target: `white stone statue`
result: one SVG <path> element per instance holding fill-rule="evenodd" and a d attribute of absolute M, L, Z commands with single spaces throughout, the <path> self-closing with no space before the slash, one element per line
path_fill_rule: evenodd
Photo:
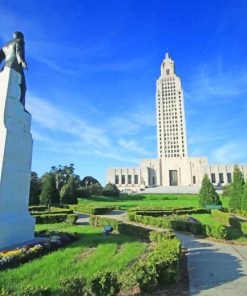
<path fill-rule="evenodd" d="M 34 239 L 34 233 L 35 219 L 29 214 L 28 209 L 31 172 L 32 150 L 32 136 L 30 131 L 31 127 L 31 116 L 24 108 L 24 100 L 20 101 L 23 96 L 23 90 L 21 87 L 23 80 L 22 74 L 13 67 L 9 66 L 6 62 L 4 69 L 0 74 L 0 249 L 5 249 Z M 17 60 L 18 63 L 23 63 L 25 60 Z M 16 46 L 11 46 L 15 50 Z M 21 64 L 21 67 L 27 65 Z"/>

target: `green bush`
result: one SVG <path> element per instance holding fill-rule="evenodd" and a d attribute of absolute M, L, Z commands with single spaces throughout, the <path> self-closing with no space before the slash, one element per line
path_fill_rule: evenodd
<path fill-rule="evenodd" d="M 114 207 L 95 207 L 91 206 L 77 205 L 69 205 L 69 208 L 75 211 L 87 214 L 98 215 L 106 214 L 114 209 Z"/>
<path fill-rule="evenodd" d="M 38 224 L 49 224 L 56 223 L 67 222 L 72 224 L 76 224 L 75 223 L 78 218 L 78 215 L 74 214 L 45 214 L 41 215 L 32 215 L 35 217 L 37 225 Z"/>
<path fill-rule="evenodd" d="M 227 228 L 225 226 L 218 224 L 220 225 L 208 225 L 204 226 L 206 227 L 206 235 L 213 238 L 220 239 L 226 239 L 227 237 Z"/>
<path fill-rule="evenodd" d="M 139 226 L 128 224 L 123 223 L 118 225 L 118 231 L 119 233 L 134 236 L 140 238 L 146 239 L 149 238 L 149 234 L 151 230 L 143 227 L 141 226 Z"/>
<path fill-rule="evenodd" d="M 175 238 L 175 234 L 171 231 L 162 232 L 156 231 L 152 231 L 149 233 L 149 237 L 150 241 L 154 242 L 158 242 L 159 243 L 167 240 L 168 239 L 173 239 Z"/>
<path fill-rule="evenodd" d="M 115 273 L 108 271 L 104 271 L 106 272 L 99 272 L 94 275 L 90 283 L 90 287 L 91 291 L 94 296 L 114 296 L 118 294 L 120 292 L 121 284 L 119 283 L 117 275 Z"/>
<path fill-rule="evenodd" d="M 122 223 L 121 221 L 114 219 L 103 217 L 91 215 L 89 219 L 89 224 L 91 225 L 100 227 L 110 225 L 112 226 L 114 230 L 118 230 L 118 225 Z"/>
<path fill-rule="evenodd" d="M 50 214 L 48 215 L 57 214 L 72 214 L 73 212 L 73 210 L 72 209 L 60 208 L 50 208 L 49 210 L 43 211 L 30 211 L 31 215 L 45 215 Z"/>
<path fill-rule="evenodd" d="M 209 210 L 205 209 L 181 209 L 183 210 L 177 209 L 173 209 L 175 210 L 164 210 L 152 211 L 148 210 L 144 211 L 140 210 L 135 211 L 136 214 L 138 215 L 151 216 L 155 217 L 170 216 L 181 215 L 185 215 L 200 214 L 209 213 Z M 133 211 L 129 212 L 130 217 L 132 214 L 133 216 Z"/>
<path fill-rule="evenodd" d="M 86 283 L 85 279 L 81 276 L 72 276 L 60 280 L 59 289 L 59 296 L 72 296 L 85 295 L 86 289 Z"/>
<path fill-rule="evenodd" d="M 235 229 L 239 230 L 242 234 L 247 235 L 247 222 L 236 217 L 232 217 L 230 220 L 230 226 Z"/>
<path fill-rule="evenodd" d="M 39 205 L 37 206 L 29 206 L 28 209 L 30 212 L 35 211 L 44 211 L 48 210 L 48 206 L 43 205 Z"/>

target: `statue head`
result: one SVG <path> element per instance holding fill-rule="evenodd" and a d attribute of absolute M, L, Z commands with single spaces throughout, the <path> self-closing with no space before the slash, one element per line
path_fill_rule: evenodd
<path fill-rule="evenodd" d="M 13 32 L 13 36 L 14 40 L 16 38 L 24 39 L 24 34 L 20 32 L 15 32 L 14 34 Z"/>

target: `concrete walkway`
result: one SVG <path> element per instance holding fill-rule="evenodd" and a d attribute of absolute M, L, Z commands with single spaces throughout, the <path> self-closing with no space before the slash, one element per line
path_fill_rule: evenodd
<path fill-rule="evenodd" d="M 188 250 L 188 265 L 190 288 L 190 295 L 211 296 L 247 296 L 247 246 L 235 245 L 219 243 L 204 239 L 200 239 L 191 235 L 183 234 L 179 232 L 175 232 L 176 236 L 182 243 L 183 247 Z M 103 215 L 103 216 L 116 219 L 124 222 L 128 222 L 127 212 L 123 211 L 113 211 L 107 215 Z M 157 228 L 143 225 L 145 227 L 155 229 Z M 137 222 L 132 224 L 140 225 Z"/>
<path fill-rule="evenodd" d="M 187 235 L 176 232 L 177 238 L 181 240 L 182 244 L 188 251 L 188 265 L 190 288 L 190 295 L 211 296 L 247 296 L 247 246 L 234 245 L 218 243 L 202 239 L 197 238 L 191 235 Z"/>

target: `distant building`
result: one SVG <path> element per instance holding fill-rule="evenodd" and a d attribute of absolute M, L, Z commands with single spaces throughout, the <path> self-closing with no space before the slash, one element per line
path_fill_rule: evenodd
<path fill-rule="evenodd" d="M 176 75 L 174 62 L 167 53 L 161 65 L 161 74 L 156 83 L 156 106 L 158 159 L 146 159 L 141 161 L 140 167 L 134 168 L 112 168 L 108 170 L 106 181 L 117 185 L 120 190 L 125 191 L 132 191 L 136 192 L 148 187 L 154 187 L 161 186 L 165 188 L 176 186 L 182 188 L 182 191 L 189 192 L 185 187 L 193 187 L 195 192 L 199 190 L 202 179 L 205 174 L 208 174 L 213 184 L 219 186 L 228 184 L 232 182 L 234 166 L 233 164 L 229 164 L 209 165 L 207 157 L 188 157 L 187 150 L 186 127 L 183 91 L 180 78 Z M 247 176 L 247 164 L 237 164 L 246 178 Z"/>

